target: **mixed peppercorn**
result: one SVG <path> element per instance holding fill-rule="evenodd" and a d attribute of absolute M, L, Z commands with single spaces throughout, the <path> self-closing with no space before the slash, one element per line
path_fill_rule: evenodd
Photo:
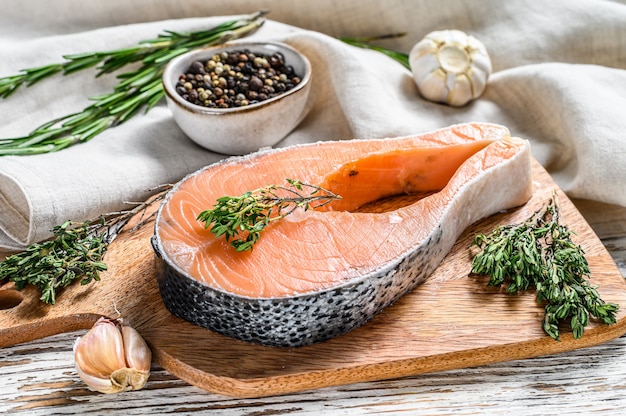
<path fill-rule="evenodd" d="M 216 54 L 206 61 L 193 61 L 185 74 L 181 74 L 176 85 L 176 91 L 184 99 L 194 104 L 211 108 L 227 108 L 247 106 L 269 99 L 292 89 L 301 82 L 301 78 L 294 70 L 292 66 L 285 64 L 284 56 L 278 52 L 268 55 L 253 53 L 246 49 Z"/>

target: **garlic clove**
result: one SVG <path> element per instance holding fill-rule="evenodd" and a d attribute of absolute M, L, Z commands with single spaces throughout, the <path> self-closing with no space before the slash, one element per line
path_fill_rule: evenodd
<path fill-rule="evenodd" d="M 446 101 L 448 94 L 448 87 L 446 83 L 446 74 L 442 71 L 436 70 L 426 75 L 422 80 L 420 91 L 425 98 L 432 101 L 439 102 Z"/>
<path fill-rule="evenodd" d="M 449 93 L 447 99 L 450 105 L 458 107 L 465 105 L 467 102 L 467 96 L 473 96 L 473 92 L 472 90 L 473 86 L 468 76 L 461 75 L 454 78 L 454 85 L 449 89 Z"/>
<path fill-rule="evenodd" d="M 129 326 L 123 326 L 121 330 L 123 339 L 126 362 L 130 368 L 145 372 L 149 372 L 151 363 L 151 351 L 145 341 L 135 329 Z"/>
<path fill-rule="evenodd" d="M 439 64 L 436 55 L 429 52 L 427 52 L 422 55 L 416 58 L 414 62 L 413 71 L 414 77 L 417 79 L 423 79 L 432 74 L 439 69 Z"/>
<path fill-rule="evenodd" d="M 489 76 L 492 72 L 492 66 L 490 58 L 486 50 L 483 46 L 482 48 L 478 49 L 472 49 L 470 54 L 470 58 L 472 62 L 472 70 L 477 71 L 481 71 L 483 76 L 486 81 Z"/>
<path fill-rule="evenodd" d="M 483 93 L 492 70 L 491 62 L 485 46 L 475 38 L 457 30 L 432 31 L 413 47 L 409 55 L 409 61 L 415 82 L 421 95 L 430 101 L 441 102 L 458 107 L 465 105 L 472 100 L 477 98 Z"/>
<path fill-rule="evenodd" d="M 112 320 L 101 317 L 92 328 L 82 337 L 77 339 L 74 345 L 75 362 L 79 377 L 93 390 L 105 393 L 114 393 L 124 391 L 141 389 L 146 383 L 149 377 L 151 360 L 152 356 L 149 347 L 137 331 L 129 326 L 123 326 L 121 320 Z"/>
<path fill-rule="evenodd" d="M 76 364 L 86 373 L 95 377 L 107 377 L 114 371 L 126 365 L 124 354 L 124 347 L 122 335 L 116 324 L 112 321 L 101 318 L 84 336 L 76 341 L 74 349 Z"/>
<path fill-rule="evenodd" d="M 477 98 L 476 91 L 483 91 L 486 87 L 487 82 L 487 78 L 484 74 L 480 69 L 474 69 L 469 72 L 468 76 L 471 81 L 472 95 L 475 98 Z"/>
<path fill-rule="evenodd" d="M 86 373 L 77 364 L 76 369 L 78 374 L 81 379 L 92 390 L 107 394 L 120 392 L 123 391 L 119 384 L 114 384 L 110 378 L 96 377 Z"/>

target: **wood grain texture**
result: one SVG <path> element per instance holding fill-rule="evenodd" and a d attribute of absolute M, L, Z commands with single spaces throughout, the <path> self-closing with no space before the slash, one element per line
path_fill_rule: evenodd
<path fill-rule="evenodd" d="M 0 414 L 37 416 L 72 415 L 154 415 L 158 414 L 197 415 L 370 415 L 393 414 L 428 415 L 499 415 L 508 414 L 525 416 L 562 415 L 611 416 L 622 414 L 626 409 L 626 365 L 623 358 L 626 353 L 626 336 L 596 346 L 558 354 L 388 380 L 353 384 L 285 395 L 250 399 L 233 398 L 211 393 L 184 382 L 157 365 L 153 365 L 151 378 L 143 390 L 109 396 L 87 390 L 73 368 L 72 343 L 83 331 L 77 331 L 0 349 Z M 626 250 L 626 237 L 621 244 Z"/>
<path fill-rule="evenodd" d="M 291 349 L 264 347 L 233 340 L 195 326 L 172 316 L 163 306 L 154 277 L 154 258 L 149 242 L 151 229 L 145 228 L 134 234 L 124 234 L 111 245 L 107 258 L 110 270 L 104 274 L 102 282 L 82 287 L 76 286 L 63 293 L 55 306 L 40 306 L 37 293 L 29 289 L 23 292 L 24 299 L 16 306 L 0 311 L 0 346 L 10 346 L 63 332 L 89 328 L 100 315 L 116 317 L 118 312 L 146 338 L 152 347 L 156 363 L 182 380 L 215 393 L 243 398 L 290 394 L 302 391 L 479 366 L 570 351 L 603 343 L 618 337 L 626 332 L 625 310 L 619 312 L 617 325 L 608 326 L 592 323 L 581 340 L 574 340 L 569 333 L 562 336 L 561 342 L 555 342 L 544 334 L 539 325 L 544 309 L 535 302 L 534 295 L 507 295 L 496 289 L 486 287 L 486 278 L 468 277 L 470 258 L 469 244 L 477 232 L 488 232 L 500 223 L 516 222 L 526 218 L 546 201 L 557 187 L 546 172 L 535 162 L 535 192 L 531 201 L 523 207 L 491 217 L 471 226 L 459 239 L 449 255 L 427 282 L 384 311 L 366 325 L 341 337 L 314 346 Z M 587 223 L 567 198 L 560 192 L 563 219 L 578 233 L 577 239 L 587 253 L 593 280 L 605 300 L 626 305 L 626 285 L 614 261 Z M 6 284 L 2 291 L 11 290 Z"/>

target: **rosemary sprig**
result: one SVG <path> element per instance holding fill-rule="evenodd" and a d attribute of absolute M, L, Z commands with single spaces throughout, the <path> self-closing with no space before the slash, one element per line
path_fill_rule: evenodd
<path fill-rule="evenodd" d="M 109 51 L 91 52 L 64 56 L 65 62 L 22 70 L 19 74 L 0 78 L 0 97 L 6 98 L 22 86 L 29 86 L 58 73 L 68 74 L 96 66 L 98 70 L 96 77 L 119 70 L 129 64 L 140 63 L 139 68 L 117 75 L 120 80 L 112 92 L 89 98 L 94 102 L 79 112 L 60 117 L 43 124 L 24 137 L 0 139 L 0 155 L 24 155 L 54 152 L 77 143 L 86 142 L 107 129 L 123 123 L 135 115 L 144 107 L 146 113 L 163 98 L 164 94 L 161 78 L 165 65 L 173 58 L 195 48 L 215 45 L 245 36 L 259 28 L 265 21 L 259 18 L 267 12 L 258 12 L 245 18 L 229 21 L 208 30 L 193 32 L 179 32 L 167 31 L 156 38 L 140 42 L 137 46 Z"/>
<path fill-rule="evenodd" d="M 81 223 L 68 221 L 53 228 L 53 238 L 40 243 L 35 243 L 27 247 L 25 251 L 13 254 L 0 263 L 0 281 L 14 281 L 17 289 L 21 290 L 27 285 L 35 285 L 41 293 L 40 301 L 55 305 L 57 292 L 79 278 L 81 286 L 100 279 L 100 272 L 108 269 L 103 260 L 109 245 L 134 216 L 140 214 L 138 221 L 128 232 L 133 232 L 151 220 L 155 213 L 145 216 L 147 208 L 162 200 L 171 185 L 165 185 L 154 195 L 144 202 L 137 203 L 133 209 L 106 214 L 93 222 L 89 221 Z"/>
<path fill-rule="evenodd" d="M 247 192 L 239 196 L 226 196 L 219 198 L 212 209 L 203 211 L 197 216 L 197 220 L 205 223 L 205 228 L 211 227 L 211 231 L 218 238 L 223 235 L 238 252 L 251 250 L 260 237 L 260 233 L 270 222 L 279 220 L 294 212 L 298 207 L 305 210 L 318 208 L 342 197 L 326 189 L 291 179 L 286 179 L 288 186 L 272 185 Z M 246 234 L 244 238 L 233 238 L 240 234 Z"/>
<path fill-rule="evenodd" d="M 542 329 L 555 340 L 559 340 L 559 327 L 562 322 L 569 322 L 574 338 L 578 339 L 582 337 L 591 316 L 607 324 L 615 324 L 619 305 L 604 302 L 595 287 L 591 286 L 589 281 L 590 271 L 583 249 L 572 241 L 571 237 L 573 233 L 567 226 L 560 223 L 560 214 L 556 192 L 547 204 L 524 222 L 505 226 L 498 226 L 490 235 L 478 234 L 473 243 L 482 250 L 473 258 L 471 271 L 476 274 L 491 276 L 488 285 L 493 286 L 506 285 L 508 294 L 535 288 L 537 301 L 545 304 Z"/>
<path fill-rule="evenodd" d="M 350 37 L 341 37 L 340 40 L 346 43 L 357 47 L 374 50 L 386 55 L 400 63 L 406 68 L 410 70 L 409 58 L 408 54 L 374 44 L 371 42 L 404 36 L 404 33 L 397 33 L 371 37 L 356 38 Z"/>

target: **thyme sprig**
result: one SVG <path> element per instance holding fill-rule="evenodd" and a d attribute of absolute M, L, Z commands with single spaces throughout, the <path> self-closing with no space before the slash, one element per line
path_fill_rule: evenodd
<path fill-rule="evenodd" d="M 490 235 L 478 234 L 472 244 L 482 249 L 473 258 L 471 271 L 476 274 L 491 276 L 488 285 L 493 286 L 506 285 L 506 291 L 511 294 L 535 288 L 537 302 L 545 304 L 542 326 L 544 332 L 554 339 L 559 340 L 560 324 L 569 321 L 569 326 L 576 340 L 582 337 L 591 316 L 607 324 L 615 324 L 619 305 L 603 302 L 596 288 L 589 283 L 590 269 L 582 247 L 574 243 L 571 237 L 573 233 L 567 225 L 561 224 L 558 200 L 556 192 L 547 204 L 524 222 L 510 225 L 498 226 Z"/>
<path fill-rule="evenodd" d="M 7 280 L 15 282 L 17 289 L 21 290 L 29 283 L 39 288 L 41 295 L 40 300 L 45 303 L 55 304 L 57 290 L 66 286 L 76 279 L 80 279 L 82 286 L 94 280 L 100 281 L 99 273 L 107 268 L 102 259 L 107 247 L 105 235 L 92 234 L 87 231 L 92 225 L 88 222 L 78 224 L 68 221 L 53 228 L 54 238 L 45 242 L 32 244 L 23 252 L 10 256 L 0 264 L 0 280 Z"/>
<path fill-rule="evenodd" d="M 57 151 L 77 143 L 86 142 L 109 128 L 119 125 L 130 119 L 144 107 L 146 113 L 163 98 L 164 94 L 161 78 L 165 65 L 173 58 L 195 48 L 216 45 L 248 35 L 260 27 L 265 22 L 261 17 L 267 12 L 258 12 L 252 15 L 239 19 L 226 22 L 208 30 L 192 32 L 181 32 L 167 31 L 156 38 L 142 41 L 136 46 L 116 50 L 84 53 L 64 56 L 65 62 L 41 66 L 23 70 L 18 74 L 0 78 L 0 97 L 7 98 L 22 86 L 29 86 L 58 73 L 68 74 L 98 66 L 96 77 L 119 70 L 127 65 L 136 63 L 140 65 L 137 69 L 122 73 L 117 76 L 121 81 L 114 87 L 112 92 L 89 98 L 93 103 L 79 112 L 63 116 L 42 124 L 27 135 L 22 137 L 0 139 L 0 155 L 23 155 L 45 153 Z"/>
<path fill-rule="evenodd" d="M 247 192 L 239 196 L 226 196 L 219 198 L 212 209 L 203 211 L 197 216 L 197 220 L 205 223 L 205 228 L 211 227 L 211 232 L 218 238 L 224 236 L 227 242 L 239 252 L 251 250 L 259 239 L 261 231 L 271 222 L 279 220 L 294 212 L 298 207 L 305 210 L 316 209 L 342 197 L 319 186 L 304 183 L 297 180 L 286 179 L 288 185 L 271 185 Z M 245 234 L 244 238 L 234 238 L 240 234 Z"/>
<path fill-rule="evenodd" d="M 8 281 L 15 282 L 17 290 L 21 290 L 28 285 L 35 285 L 41 293 L 40 300 L 45 303 L 55 304 L 58 291 L 79 279 L 81 286 L 100 279 L 100 272 L 108 269 L 103 260 L 109 245 L 134 216 L 138 215 L 138 221 L 128 232 L 135 231 L 153 219 L 154 213 L 146 215 L 147 208 L 162 200 L 171 185 L 164 185 L 151 197 L 143 202 L 129 204 L 137 204 L 131 209 L 105 214 L 95 221 L 78 222 L 68 221 L 53 228 L 53 237 L 46 241 L 32 244 L 23 251 L 9 256 L 0 263 L 0 282 Z"/>

